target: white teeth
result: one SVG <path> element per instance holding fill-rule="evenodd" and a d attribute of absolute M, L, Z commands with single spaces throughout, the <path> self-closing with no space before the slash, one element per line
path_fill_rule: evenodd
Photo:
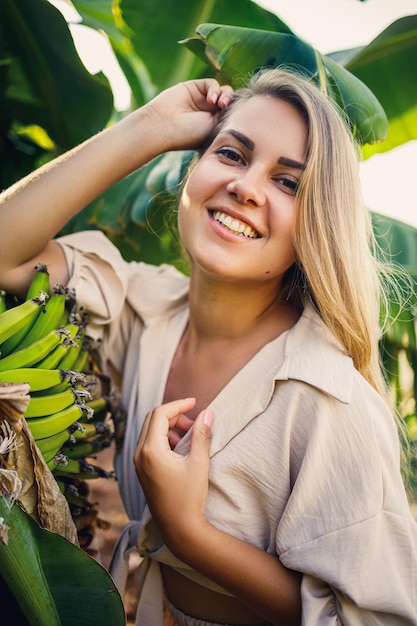
<path fill-rule="evenodd" d="M 237 234 L 241 234 L 246 237 L 251 238 L 258 238 L 260 235 L 252 228 L 248 225 L 243 223 L 238 220 L 231 217 L 231 216 L 219 211 L 215 211 L 213 214 L 214 219 L 228 228 L 228 229 Z"/>

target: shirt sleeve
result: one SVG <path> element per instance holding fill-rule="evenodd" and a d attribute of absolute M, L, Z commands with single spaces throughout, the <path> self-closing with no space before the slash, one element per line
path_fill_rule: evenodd
<path fill-rule="evenodd" d="M 350 403 L 342 403 L 309 389 L 309 402 L 301 405 L 305 412 L 299 413 L 294 424 L 292 457 L 294 481 L 291 494 L 277 530 L 277 553 L 285 566 L 303 573 L 302 589 L 303 626 L 406 626 L 417 625 L 417 525 L 411 514 L 400 472 L 398 439 L 394 421 L 382 400 L 358 374 L 354 396 Z"/>
<path fill-rule="evenodd" d="M 75 290 L 77 304 L 88 311 L 90 324 L 96 337 L 100 335 L 99 328 L 111 322 L 119 315 L 124 305 L 128 283 L 128 265 L 121 256 L 119 251 L 101 231 L 85 231 L 65 236 L 57 239 L 63 250 L 66 258 L 71 278 L 67 287 Z"/>
<path fill-rule="evenodd" d="M 130 265 L 122 257 L 119 251 L 101 231 L 84 231 L 56 239 L 65 253 L 70 275 L 69 288 L 74 290 L 78 308 L 82 308 L 88 314 L 88 333 L 99 345 L 103 371 L 106 372 L 108 361 L 121 374 L 123 370 L 126 347 L 135 315 L 127 303 L 127 296 L 129 289 L 129 278 L 132 270 Z"/>
<path fill-rule="evenodd" d="M 100 342 L 100 350 L 105 370 L 105 363 L 110 361 L 120 374 L 124 370 L 126 354 L 133 334 L 138 337 L 142 328 L 153 318 L 172 315 L 188 302 L 188 278 L 174 267 L 167 264 L 153 265 L 138 261 L 125 261 L 119 251 L 101 231 L 83 231 L 56 239 L 64 251 L 71 278 L 68 287 L 74 290 L 78 307 L 82 307 L 88 314 L 88 334 Z"/>

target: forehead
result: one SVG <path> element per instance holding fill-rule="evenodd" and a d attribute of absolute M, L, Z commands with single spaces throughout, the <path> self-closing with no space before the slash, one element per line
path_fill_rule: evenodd
<path fill-rule="evenodd" d="M 298 152 L 298 157 L 304 157 L 306 149 L 307 126 L 305 120 L 301 113 L 291 104 L 279 98 L 271 96 L 254 96 L 249 99 L 239 102 L 233 107 L 220 132 L 226 132 L 230 129 L 238 130 L 243 133 L 256 144 L 260 141 L 265 141 L 282 144 L 292 145 L 294 150 Z"/>

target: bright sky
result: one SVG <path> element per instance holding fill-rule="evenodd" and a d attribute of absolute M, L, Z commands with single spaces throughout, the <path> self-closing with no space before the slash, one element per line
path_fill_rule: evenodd
<path fill-rule="evenodd" d="M 258 4 L 277 14 L 295 33 L 323 53 L 350 48 L 367 44 L 391 23 L 401 16 L 417 14 L 417 0 L 317 0 L 257 0 Z M 386 153 L 375 155 L 361 164 L 361 178 L 364 201 L 370 209 L 404 221 L 417 227 L 417 190 L 415 180 L 417 173 L 417 141 L 412 141 Z M 101 69 L 108 77 L 114 90 L 116 107 L 123 111 L 129 104 L 129 89 L 112 54 L 110 47 L 104 37 L 79 25 L 75 25 L 70 27 L 79 53 L 89 71 L 94 73 Z M 49 0 L 61 9 L 67 19 L 76 19 L 76 15 L 63 0 Z"/>

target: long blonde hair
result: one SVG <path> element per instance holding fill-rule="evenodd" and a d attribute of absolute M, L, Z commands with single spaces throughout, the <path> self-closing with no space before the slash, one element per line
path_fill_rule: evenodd
<path fill-rule="evenodd" d="M 381 266 L 376 257 L 376 244 L 373 233 L 370 214 L 362 202 L 359 173 L 359 152 L 343 113 L 332 100 L 308 79 L 292 71 L 277 69 L 268 69 L 257 73 L 249 82 L 247 87 L 237 91 L 231 105 L 219 123 L 216 133 L 236 106 L 252 97 L 261 95 L 275 97 L 289 102 L 303 115 L 307 126 L 307 151 L 306 168 L 301 178 L 298 194 L 299 208 L 294 240 L 297 262 L 291 270 L 289 297 L 295 300 L 310 297 L 326 324 L 352 359 L 356 368 L 378 392 L 387 397 L 386 383 L 381 370 L 379 354 L 380 320 L 380 298 L 382 293 Z"/>

